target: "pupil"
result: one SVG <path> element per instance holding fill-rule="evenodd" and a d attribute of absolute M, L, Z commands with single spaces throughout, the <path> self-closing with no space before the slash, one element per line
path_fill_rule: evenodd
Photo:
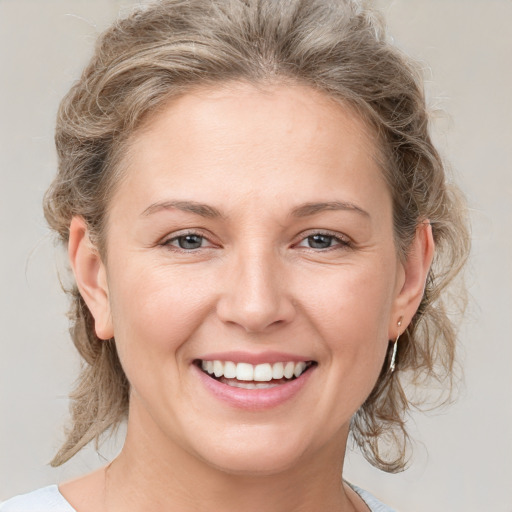
<path fill-rule="evenodd" d="M 310 247 L 315 248 L 323 249 L 327 248 L 331 246 L 332 239 L 333 237 L 328 235 L 324 235 L 318 234 L 317 235 L 313 235 L 309 237 L 308 238 L 310 246 Z"/>
<path fill-rule="evenodd" d="M 178 238 L 180 248 L 185 249 L 196 249 L 201 247 L 202 241 L 202 237 L 198 235 L 186 235 Z"/>

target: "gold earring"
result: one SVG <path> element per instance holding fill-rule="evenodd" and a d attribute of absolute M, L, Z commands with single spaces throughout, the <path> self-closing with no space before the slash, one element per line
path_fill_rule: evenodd
<path fill-rule="evenodd" d="M 399 331 L 398 334 L 393 344 L 393 349 L 390 364 L 390 373 L 393 373 L 395 369 L 396 365 L 396 359 L 398 343 L 401 334 Z M 397 324 L 398 328 L 400 328 L 402 324 L 402 317 L 398 320 Z"/>

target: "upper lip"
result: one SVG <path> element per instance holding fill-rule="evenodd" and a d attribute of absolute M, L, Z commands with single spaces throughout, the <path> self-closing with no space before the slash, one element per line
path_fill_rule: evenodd
<path fill-rule="evenodd" d="M 239 363 L 243 362 L 255 365 L 267 363 L 271 364 L 279 362 L 305 362 L 312 361 L 312 358 L 290 353 L 272 351 L 268 351 L 257 353 L 238 351 L 230 351 L 226 352 L 208 353 L 194 359 L 196 360 L 207 361 L 212 361 L 216 360 L 223 361 L 230 361 L 235 363 Z"/>

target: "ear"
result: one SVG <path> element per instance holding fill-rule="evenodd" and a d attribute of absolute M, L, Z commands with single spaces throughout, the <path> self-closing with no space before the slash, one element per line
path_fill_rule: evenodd
<path fill-rule="evenodd" d="M 393 339 L 403 332 L 410 323 L 418 308 L 423 297 L 427 278 L 434 254 L 435 246 L 430 222 L 427 220 L 418 225 L 416 229 L 415 237 L 409 249 L 405 263 L 402 264 L 403 271 L 398 286 L 398 292 L 394 301 L 393 311 L 390 320 L 388 339 Z"/>
<path fill-rule="evenodd" d="M 68 254 L 70 262 L 79 291 L 94 318 L 96 335 L 101 339 L 107 340 L 114 336 L 109 297 L 106 270 L 98 251 L 91 241 L 86 223 L 82 217 L 76 216 L 71 220 L 68 247 Z"/>

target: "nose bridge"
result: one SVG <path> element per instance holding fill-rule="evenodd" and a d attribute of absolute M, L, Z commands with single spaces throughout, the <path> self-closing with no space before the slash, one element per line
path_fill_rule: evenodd
<path fill-rule="evenodd" d="M 272 326 L 290 321 L 294 314 L 294 308 L 288 292 L 279 255 L 268 243 L 260 243 L 256 242 L 237 252 L 230 260 L 230 270 L 224 293 L 219 303 L 218 312 L 223 321 L 238 324 L 249 332 L 255 332 L 262 331 Z"/>

